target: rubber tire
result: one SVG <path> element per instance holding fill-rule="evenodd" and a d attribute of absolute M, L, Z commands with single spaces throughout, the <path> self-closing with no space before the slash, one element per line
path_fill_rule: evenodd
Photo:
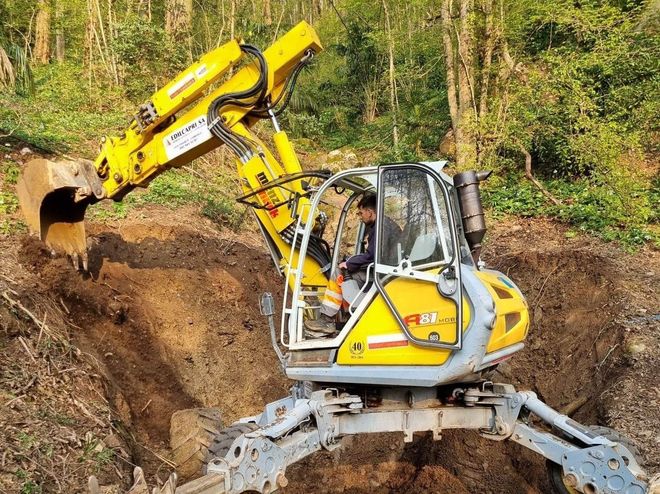
<path fill-rule="evenodd" d="M 177 411 L 172 415 L 170 423 L 170 437 L 171 459 L 176 465 L 177 474 L 181 480 L 189 480 L 200 476 L 208 454 L 208 450 L 214 439 L 221 431 L 223 427 L 219 410 L 214 408 L 198 408 Z"/>
<path fill-rule="evenodd" d="M 259 429 L 258 425 L 254 423 L 236 423 L 223 429 L 214 437 L 209 447 L 202 469 L 203 474 L 206 474 L 208 463 L 215 458 L 224 458 L 229 451 L 235 440 L 242 435 Z"/>
<path fill-rule="evenodd" d="M 579 491 L 565 484 L 563 478 L 563 467 L 547 459 L 546 464 L 548 472 L 548 477 L 552 492 L 555 494 L 579 494 Z M 638 463 L 640 457 L 637 445 L 629 438 L 623 435 L 617 431 L 608 427 L 592 425 L 588 427 L 591 431 L 612 441 L 621 444 L 630 451 Z"/>

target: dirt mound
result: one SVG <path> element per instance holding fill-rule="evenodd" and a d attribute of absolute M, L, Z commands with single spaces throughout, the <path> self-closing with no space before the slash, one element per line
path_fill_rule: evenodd
<path fill-rule="evenodd" d="M 260 245 L 214 229 L 194 214 L 151 208 L 141 213 L 143 217 L 118 223 L 111 229 L 98 225 L 91 227 L 90 277 L 74 273 L 63 259 L 50 259 L 36 240 L 24 240 L 19 260 L 40 278 L 34 289 L 42 295 L 62 300 L 76 329 L 73 342 L 96 356 L 111 385 L 109 393 L 120 422 L 134 435 L 134 457 L 150 476 L 165 478 L 169 419 L 174 410 L 195 406 L 218 406 L 228 422 L 259 412 L 263 404 L 285 395 L 289 384 L 280 373 L 270 345 L 266 321 L 258 314 L 257 297 L 264 291 L 272 291 L 281 304 L 282 280 L 276 273 L 271 260 Z M 628 340 L 639 332 L 626 322 L 644 308 L 650 317 L 657 308 L 657 260 L 650 256 L 651 267 L 602 244 L 565 238 L 562 228 L 547 222 L 508 222 L 493 230 L 485 253 L 488 264 L 512 276 L 526 295 L 534 318 L 526 349 L 499 369 L 498 379 L 535 392 L 552 406 L 570 411 L 580 422 L 618 425 L 640 442 L 649 465 L 658 465 L 657 451 L 652 449 L 657 438 L 658 409 L 641 406 L 632 409 L 645 430 L 633 430 L 627 405 L 632 393 L 653 399 L 653 377 L 658 375 L 657 361 L 646 357 L 658 340 L 649 329 L 644 349 L 631 356 Z M 519 446 L 482 440 L 475 434 L 452 432 L 437 444 L 425 437 L 405 446 L 400 435 L 381 435 L 348 439 L 346 447 L 331 453 L 321 453 L 290 469 L 288 493 L 325 492 L 381 493 L 546 492 L 544 461 Z M 627 381 L 632 371 L 649 377 L 645 380 Z"/>
<path fill-rule="evenodd" d="M 144 470 L 155 474 L 161 457 L 167 456 L 170 414 L 179 409 L 200 406 L 220 406 L 227 422 L 255 412 L 266 402 L 279 398 L 287 392 L 287 383 L 279 372 L 273 355 L 266 351 L 270 346 L 267 328 L 257 308 L 258 297 L 263 291 L 275 289 L 280 284 L 270 259 L 261 249 L 239 243 L 231 238 L 211 237 L 197 229 L 182 227 L 175 229 L 166 224 L 149 224 L 125 222 L 119 235 L 96 227 L 91 227 L 90 276 L 83 276 L 73 271 L 64 259 L 49 259 L 35 238 L 25 238 L 20 254 L 22 263 L 30 265 L 42 280 L 36 290 L 61 297 L 78 329 L 73 338 L 75 344 L 94 354 L 105 370 L 112 388 L 112 400 L 124 425 L 135 434 L 137 460 L 147 464 Z"/>

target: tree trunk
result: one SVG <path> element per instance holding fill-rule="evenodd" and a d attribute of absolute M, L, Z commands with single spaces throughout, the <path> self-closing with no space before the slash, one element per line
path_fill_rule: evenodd
<path fill-rule="evenodd" d="M 65 56 L 65 38 L 63 26 L 64 6 L 63 0 L 56 0 L 55 7 L 55 57 L 58 63 L 64 62 Z"/>
<path fill-rule="evenodd" d="M 456 88 L 456 66 L 454 52 L 452 9 L 452 0 L 443 0 L 441 8 L 442 35 L 443 41 L 443 48 L 445 57 L 446 75 L 447 83 L 448 103 L 452 125 L 452 129 L 454 133 L 458 124 L 458 104 Z"/>
<path fill-rule="evenodd" d="M 443 0 L 441 11 L 442 33 L 447 75 L 448 99 L 453 132 L 456 146 L 455 161 L 458 168 L 463 169 L 475 167 L 478 161 L 477 137 L 478 133 L 477 118 L 477 105 L 475 91 L 476 36 L 475 31 L 474 11 L 471 0 Z M 455 3 L 458 8 L 458 12 L 454 12 Z"/>
<path fill-rule="evenodd" d="M 272 25 L 272 21 L 271 4 L 270 0 L 264 0 L 264 9 L 263 7 L 264 23 L 267 27 L 268 26 Z"/>
<path fill-rule="evenodd" d="M 481 75 L 481 83 L 479 99 L 479 119 L 483 118 L 486 114 L 488 110 L 488 101 L 490 78 L 490 73 L 492 62 L 492 57 L 495 43 L 494 16 L 494 4 L 493 0 L 484 0 L 483 4 L 483 8 L 485 16 L 485 24 L 484 33 L 482 62 Z"/>
<path fill-rule="evenodd" d="M 382 1 L 387 33 L 388 44 L 389 66 L 390 105 L 390 109 L 392 113 L 392 136 L 394 149 L 397 151 L 399 146 L 398 123 L 398 108 L 396 92 L 395 67 L 394 62 L 394 45 L 391 28 L 389 12 L 386 0 Z"/>
<path fill-rule="evenodd" d="M 165 25 L 165 30 L 171 40 L 176 43 L 185 43 L 188 49 L 190 49 L 190 33 L 192 21 L 192 0 L 166 0 Z"/>
<path fill-rule="evenodd" d="M 321 16 L 323 8 L 323 0 L 312 0 L 312 11 L 316 18 L 318 18 Z"/>
<path fill-rule="evenodd" d="M 459 109 L 458 124 L 455 130 L 456 142 L 456 161 L 459 169 L 471 168 L 475 166 L 477 161 L 476 128 L 476 108 L 473 83 L 474 77 L 473 55 L 475 38 L 470 25 L 472 12 L 470 8 L 471 0 L 460 0 L 459 19 L 458 27 L 455 26 L 458 57 L 458 65 L 457 69 L 458 77 L 458 97 Z"/>
<path fill-rule="evenodd" d="M 230 17 L 229 21 L 230 27 L 230 39 L 234 39 L 235 35 L 235 27 L 236 5 L 236 0 L 230 0 Z"/>
<path fill-rule="evenodd" d="M 50 40 L 51 18 L 51 6 L 47 0 L 40 0 L 37 7 L 37 11 L 35 33 L 34 61 L 40 64 L 47 64 L 50 59 Z"/>
<path fill-rule="evenodd" d="M 532 157 L 525 147 L 522 143 L 518 142 L 518 145 L 525 158 L 525 174 L 526 178 L 532 182 L 543 194 L 546 198 L 556 206 L 560 206 L 561 202 L 556 198 L 544 187 L 542 183 L 537 180 L 533 174 L 532 167 Z"/>

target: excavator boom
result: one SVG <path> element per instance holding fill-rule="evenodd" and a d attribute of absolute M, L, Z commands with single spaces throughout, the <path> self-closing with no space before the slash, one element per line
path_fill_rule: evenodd
<path fill-rule="evenodd" d="M 34 160 L 27 164 L 17 186 L 20 205 L 28 224 L 50 248 L 67 254 L 86 263 L 84 216 L 87 206 L 104 199 L 120 200 L 135 187 L 146 187 L 151 180 L 167 169 L 182 166 L 223 144 L 229 146 L 238 158 L 239 175 L 246 193 L 286 174 L 302 171 L 285 132 L 277 131 L 273 142 L 280 161 L 249 129 L 260 119 L 270 119 L 285 106 L 300 68 L 323 48 L 313 27 L 302 21 L 262 53 L 255 47 L 233 40 L 206 54 L 157 92 L 139 108 L 128 127 L 121 135 L 103 137 L 100 154 L 94 162 Z M 261 225 L 276 244 L 281 242 L 279 232 L 291 225 L 294 216 L 286 203 L 279 211 L 264 211 L 257 213 Z M 278 245 L 278 258 L 285 258 L 288 253 L 286 245 Z M 254 58 L 252 62 L 239 67 L 246 56 Z"/>

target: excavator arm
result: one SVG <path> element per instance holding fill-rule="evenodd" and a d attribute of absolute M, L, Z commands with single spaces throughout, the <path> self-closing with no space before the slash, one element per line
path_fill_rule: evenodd
<path fill-rule="evenodd" d="M 182 166 L 225 143 L 235 154 L 238 174 L 244 194 L 248 194 L 279 178 L 302 172 L 301 166 L 285 132 L 279 129 L 276 117 L 286 106 L 300 70 L 322 47 L 316 32 L 308 23 L 302 21 L 263 52 L 238 40 L 233 40 L 204 55 L 141 105 L 125 131 L 119 135 L 103 137 L 100 152 L 95 161 L 57 162 L 41 159 L 28 162 L 18 183 L 19 201 L 28 223 L 52 249 L 71 255 L 76 265 L 80 258 L 85 269 L 87 252 L 83 219 L 87 206 L 104 199 L 120 200 L 137 187 L 147 187 L 150 181 L 168 169 Z M 292 180 L 287 187 L 287 198 L 281 188 L 270 188 L 268 192 L 255 195 L 255 214 L 272 254 L 283 272 L 291 260 L 297 264 L 296 251 L 290 240 L 299 214 L 308 204 L 301 180 Z M 325 248 L 314 248 L 305 265 L 306 285 L 326 285 L 325 270 L 330 255 Z M 274 152 L 250 130 L 259 119 L 271 119 L 275 127 L 273 138 Z M 247 58 L 252 63 L 242 64 Z"/>

